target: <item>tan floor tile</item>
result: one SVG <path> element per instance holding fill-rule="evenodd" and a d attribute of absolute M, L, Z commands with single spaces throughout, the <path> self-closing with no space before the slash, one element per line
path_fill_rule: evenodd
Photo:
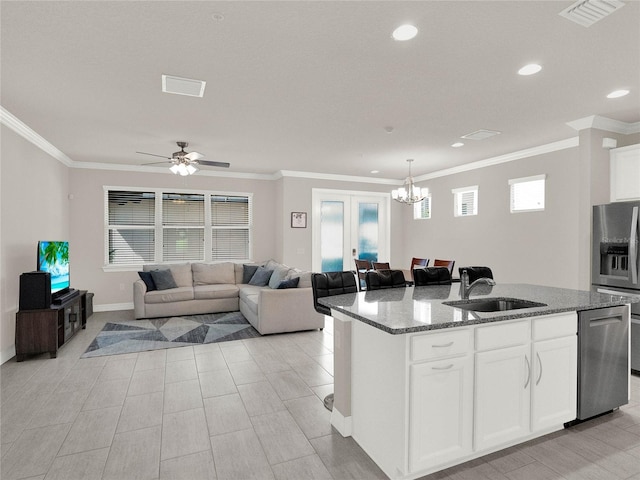
<path fill-rule="evenodd" d="M 208 450 L 209 446 L 209 436 L 205 414 L 203 408 L 168 414 L 163 415 L 161 460 L 165 460 L 170 458 L 179 457 L 202 451 Z"/>
<path fill-rule="evenodd" d="M 46 480 L 101 480 L 103 471 L 109 454 L 110 448 L 104 448 L 65 456 L 56 457 L 46 476 Z"/>
<path fill-rule="evenodd" d="M 146 428 L 158 425 L 162 425 L 163 411 L 163 392 L 155 392 L 126 398 L 121 413 L 116 431 L 118 433 Z"/>
<path fill-rule="evenodd" d="M 207 371 L 199 373 L 200 384 L 202 396 L 204 398 L 231 394 L 237 392 L 237 388 L 229 371 L 225 366 L 225 370 Z"/>
<path fill-rule="evenodd" d="M 275 479 L 259 440 L 253 429 L 239 431 L 211 437 L 211 445 L 218 478 L 223 479 L 253 479 L 268 480 Z"/>
<path fill-rule="evenodd" d="M 245 429 L 252 427 L 249 417 L 245 409 L 243 402 L 238 394 L 231 394 L 231 395 L 212 397 L 204 400 L 205 411 L 210 436 L 222 434 Z"/>
<path fill-rule="evenodd" d="M 120 415 L 121 407 L 118 406 L 96 410 L 92 410 L 80 412 L 60 450 L 59 455 L 67 455 L 110 446 L 113 439 Z"/>
<path fill-rule="evenodd" d="M 160 463 L 160 480 L 211 480 L 216 479 L 216 472 L 211 450 L 207 450 L 193 454 L 165 460 Z"/>
<path fill-rule="evenodd" d="M 164 390 L 165 380 L 165 368 L 155 368 L 157 369 L 143 370 L 134 372 L 131 380 L 129 384 L 129 388 L 127 394 L 129 396 L 133 396 L 157 392 L 161 392 Z"/>
<path fill-rule="evenodd" d="M 100 382 L 95 384 L 88 397 L 84 403 L 82 409 L 87 410 L 99 409 L 116 406 L 122 406 L 128 390 L 130 380 L 125 378 Z"/>
<path fill-rule="evenodd" d="M 281 411 L 273 413 L 257 416 L 251 418 L 255 431 L 262 445 L 268 460 L 271 465 L 280 463 L 313 454 L 315 451 L 288 411 Z"/>
<path fill-rule="evenodd" d="M 326 480 L 333 480 L 333 477 L 326 468 L 318 456 L 316 454 L 304 457 L 285 462 L 271 466 L 277 480 L 297 480 L 301 479 Z"/>
<path fill-rule="evenodd" d="M 159 477 L 159 471 L 162 428 L 159 426 L 116 434 L 108 457 L 103 476 L 103 480 L 144 479 L 154 479 Z"/>

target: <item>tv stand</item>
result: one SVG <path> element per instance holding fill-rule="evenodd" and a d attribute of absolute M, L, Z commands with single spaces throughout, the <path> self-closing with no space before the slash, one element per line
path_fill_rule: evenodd
<path fill-rule="evenodd" d="M 65 344 L 81 329 L 86 329 L 87 313 L 87 290 L 75 290 L 61 298 L 61 303 L 52 304 L 49 309 L 25 310 L 18 311 L 16 315 L 16 361 L 21 362 L 29 355 L 49 352 L 51 358 L 56 358 L 59 348 Z"/>
<path fill-rule="evenodd" d="M 65 303 L 71 299 L 79 295 L 81 291 L 74 289 L 70 289 L 65 293 L 58 296 L 57 296 L 53 299 L 53 303 L 57 305 L 59 305 Z"/>

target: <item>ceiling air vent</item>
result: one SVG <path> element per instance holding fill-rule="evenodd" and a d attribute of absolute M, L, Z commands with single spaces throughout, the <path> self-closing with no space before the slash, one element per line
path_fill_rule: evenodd
<path fill-rule="evenodd" d="M 482 129 L 476 131 L 462 136 L 461 138 L 473 140 L 481 140 L 500 134 L 501 132 Z"/>
<path fill-rule="evenodd" d="M 583 26 L 588 27 L 617 10 L 625 5 L 621 0 L 580 0 L 566 9 L 559 13 L 559 15 Z"/>
<path fill-rule="evenodd" d="M 167 75 L 162 74 L 162 91 L 166 93 L 199 97 L 203 97 L 206 84 L 205 81 L 190 79 Z"/>

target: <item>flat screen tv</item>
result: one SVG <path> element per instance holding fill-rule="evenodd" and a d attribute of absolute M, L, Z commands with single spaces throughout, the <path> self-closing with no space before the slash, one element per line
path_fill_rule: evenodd
<path fill-rule="evenodd" d="M 69 243 L 66 241 L 39 241 L 37 255 L 37 270 L 49 272 L 51 279 L 51 289 L 52 299 L 69 291 L 70 287 L 69 248 Z"/>

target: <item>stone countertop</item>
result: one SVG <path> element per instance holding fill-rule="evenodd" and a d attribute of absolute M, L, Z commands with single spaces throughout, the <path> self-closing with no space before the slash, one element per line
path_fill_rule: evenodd
<path fill-rule="evenodd" d="M 442 304 L 444 301 L 460 301 L 460 284 L 440 286 L 426 286 L 386 289 L 325 297 L 318 300 L 322 304 L 341 313 L 392 334 L 400 334 L 455 327 L 573 311 L 577 311 L 616 306 L 638 302 L 640 298 L 526 284 L 499 284 L 494 286 L 478 285 L 471 291 L 470 300 L 486 298 L 514 298 L 547 304 L 546 306 L 494 312 L 477 312 L 465 310 Z"/>

